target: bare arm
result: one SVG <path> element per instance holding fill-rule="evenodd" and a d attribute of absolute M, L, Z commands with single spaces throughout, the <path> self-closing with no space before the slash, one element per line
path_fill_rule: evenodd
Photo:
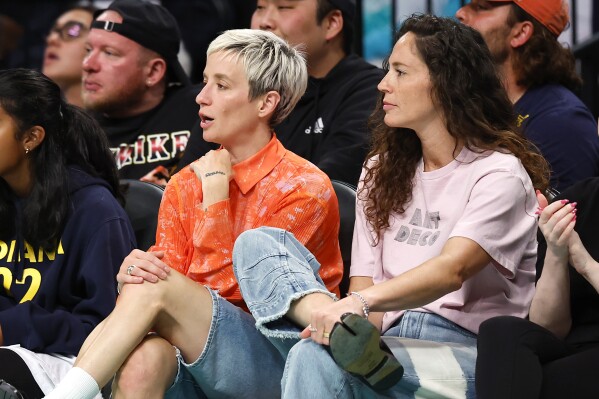
<path fill-rule="evenodd" d="M 218 151 L 210 151 L 198 160 L 191 164 L 191 168 L 202 183 L 203 193 L 203 206 L 206 208 L 229 197 L 229 182 L 233 175 L 229 151 L 223 149 Z M 160 279 L 165 280 L 171 268 L 163 261 L 166 251 L 145 251 L 135 250 L 123 261 L 117 277 L 119 292 L 123 285 L 129 283 L 142 283 L 146 281 L 156 283 Z M 186 252 L 182 247 L 171 251 L 178 254 Z M 130 275 L 127 268 L 135 264 L 135 270 L 131 270 Z M 168 223 L 169 226 L 177 224 L 179 220 Z M 177 209 L 173 204 L 172 209 Z M 169 213 L 174 214 L 176 210 Z M 163 203 L 161 207 L 167 205 Z"/>
<path fill-rule="evenodd" d="M 575 224 L 575 205 L 568 204 L 567 200 L 557 201 L 549 205 L 543 195 L 538 192 L 537 196 L 542 209 L 539 220 L 539 227 L 547 242 L 547 251 L 542 274 L 537 284 L 536 291 L 530 308 L 529 319 L 551 331 L 559 337 L 566 337 L 571 327 L 570 296 L 570 282 L 568 268 L 568 243 Z"/>
<path fill-rule="evenodd" d="M 419 266 L 385 282 L 361 291 L 373 311 L 387 311 L 416 308 L 429 303 L 449 293 L 460 289 L 463 283 L 491 262 L 491 258 L 479 244 L 467 238 L 459 237 L 454 237 L 449 239 L 443 248 L 440 255 L 430 259 Z"/>
<path fill-rule="evenodd" d="M 365 289 L 374 285 L 373 281 L 371 277 L 355 276 L 350 278 L 349 292 L 356 292 L 361 291 Z M 371 312 L 368 317 L 369 321 L 373 324 L 381 331 L 384 312 Z M 359 301 L 356 297 L 354 301 Z M 362 306 L 361 302 L 359 305 Z"/>
<path fill-rule="evenodd" d="M 575 230 L 573 231 L 568 243 L 570 263 L 595 289 L 599 294 L 599 263 L 593 259 L 584 246 Z"/>
<path fill-rule="evenodd" d="M 536 292 L 532 302 L 529 314 L 529 319 L 533 322 L 542 326 L 553 332 L 557 336 L 562 338 L 566 336 L 571 327 L 570 298 L 570 282 L 567 264 L 567 255 L 565 258 L 555 256 L 548 251 L 546 256 L 542 275 L 537 284 Z"/>
<path fill-rule="evenodd" d="M 359 291 L 369 305 L 371 311 L 378 312 L 416 308 L 429 303 L 449 293 L 459 289 L 464 282 L 490 263 L 492 257 L 476 242 L 464 237 L 454 237 L 449 239 L 443 248 L 441 254 L 402 274 L 381 284 L 371 285 Z M 347 312 L 362 314 L 362 304 L 355 296 L 350 296 L 312 313 L 311 325 L 316 326 L 325 326 L 325 331 L 330 331 L 343 314 Z M 352 277 L 352 288 L 357 288 L 366 281 L 361 278 L 355 282 Z M 319 339 L 315 341 L 322 343 Z"/>

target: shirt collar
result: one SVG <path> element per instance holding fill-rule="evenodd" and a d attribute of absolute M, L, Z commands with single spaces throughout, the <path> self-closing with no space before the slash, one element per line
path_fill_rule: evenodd
<path fill-rule="evenodd" d="M 279 163 L 285 154 L 286 150 L 277 138 L 274 133 L 273 136 L 267 145 L 258 152 L 249 158 L 233 166 L 234 174 L 234 179 L 240 190 L 244 195 L 256 185 L 260 181 L 273 170 L 275 166 Z"/>

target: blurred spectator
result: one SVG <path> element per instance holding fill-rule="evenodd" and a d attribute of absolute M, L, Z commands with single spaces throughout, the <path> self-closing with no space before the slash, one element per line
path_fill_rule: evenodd
<path fill-rule="evenodd" d="M 0 68 L 6 67 L 7 59 L 11 53 L 17 46 L 23 33 L 23 27 L 13 19 L 6 15 L 0 15 Z"/>
<path fill-rule="evenodd" d="M 47 45 L 45 51 L 42 72 L 58 84 L 67 102 L 82 107 L 82 102 L 81 92 L 82 88 L 82 62 L 85 55 L 85 40 L 89 31 L 95 9 L 91 7 L 77 6 L 68 10 L 60 16 L 50 30 L 46 39 Z"/>
<path fill-rule="evenodd" d="M 13 68 L 18 67 L 39 69 L 42 63 L 45 45 L 45 39 L 56 18 L 76 2 L 64 0 L 48 1 L 44 0 L 12 1 L 0 1 L 0 68 Z"/>
<path fill-rule="evenodd" d="M 137 178 L 165 185 L 187 144 L 190 134 L 201 136 L 198 113 L 199 108 L 194 99 L 201 89 L 191 85 L 177 58 L 180 41 L 180 36 L 176 20 L 164 7 L 139 0 L 116 0 L 105 10 L 98 12 L 88 35 L 86 49 L 87 54 L 83 62 L 83 97 L 84 107 L 93 112 L 106 132 L 115 155 L 121 178 Z M 198 152 L 202 155 L 212 147 L 201 140 Z"/>
<path fill-rule="evenodd" d="M 162 5 L 170 11 L 178 23 L 184 45 L 191 58 L 190 80 L 194 83 L 200 83 L 203 79 L 203 72 L 206 61 L 206 51 L 210 42 L 217 37 L 219 33 L 229 29 L 238 28 L 249 28 L 251 16 L 256 6 L 256 0 L 162 0 Z"/>
<path fill-rule="evenodd" d="M 548 161 L 552 169 L 551 186 L 561 191 L 575 182 L 588 177 L 596 176 L 599 172 L 599 138 L 597 134 L 597 122 L 588 109 L 572 91 L 578 89 L 582 82 L 576 71 L 572 52 L 557 41 L 557 37 L 568 26 L 569 20 L 567 5 L 563 0 L 520 0 L 516 1 L 474 0 L 457 11 L 456 17 L 462 22 L 476 29 L 481 33 L 490 49 L 500 73 L 506 90 L 517 112 L 517 123 L 529 140 L 533 142 Z"/>

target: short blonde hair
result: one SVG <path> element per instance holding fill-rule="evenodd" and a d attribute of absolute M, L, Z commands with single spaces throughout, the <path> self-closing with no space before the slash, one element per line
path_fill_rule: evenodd
<path fill-rule="evenodd" d="M 269 125 L 273 126 L 282 122 L 290 113 L 304 93 L 307 87 L 308 76 L 305 58 L 301 52 L 271 32 L 251 29 L 238 29 L 225 31 L 209 44 L 207 55 L 219 52 L 232 55 L 242 62 L 249 86 L 249 100 L 251 101 L 271 91 L 277 91 L 280 96 L 280 101 L 271 118 Z"/>

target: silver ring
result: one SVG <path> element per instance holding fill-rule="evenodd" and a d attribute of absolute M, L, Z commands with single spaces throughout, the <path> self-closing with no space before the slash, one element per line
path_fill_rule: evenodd
<path fill-rule="evenodd" d="M 311 324 L 308 325 L 308 330 L 313 333 L 316 332 L 317 332 L 317 328 L 311 326 Z"/>
<path fill-rule="evenodd" d="M 132 276 L 131 275 L 132 270 L 136 267 L 135 265 L 132 265 L 128 266 L 126 271 L 128 275 Z"/>

